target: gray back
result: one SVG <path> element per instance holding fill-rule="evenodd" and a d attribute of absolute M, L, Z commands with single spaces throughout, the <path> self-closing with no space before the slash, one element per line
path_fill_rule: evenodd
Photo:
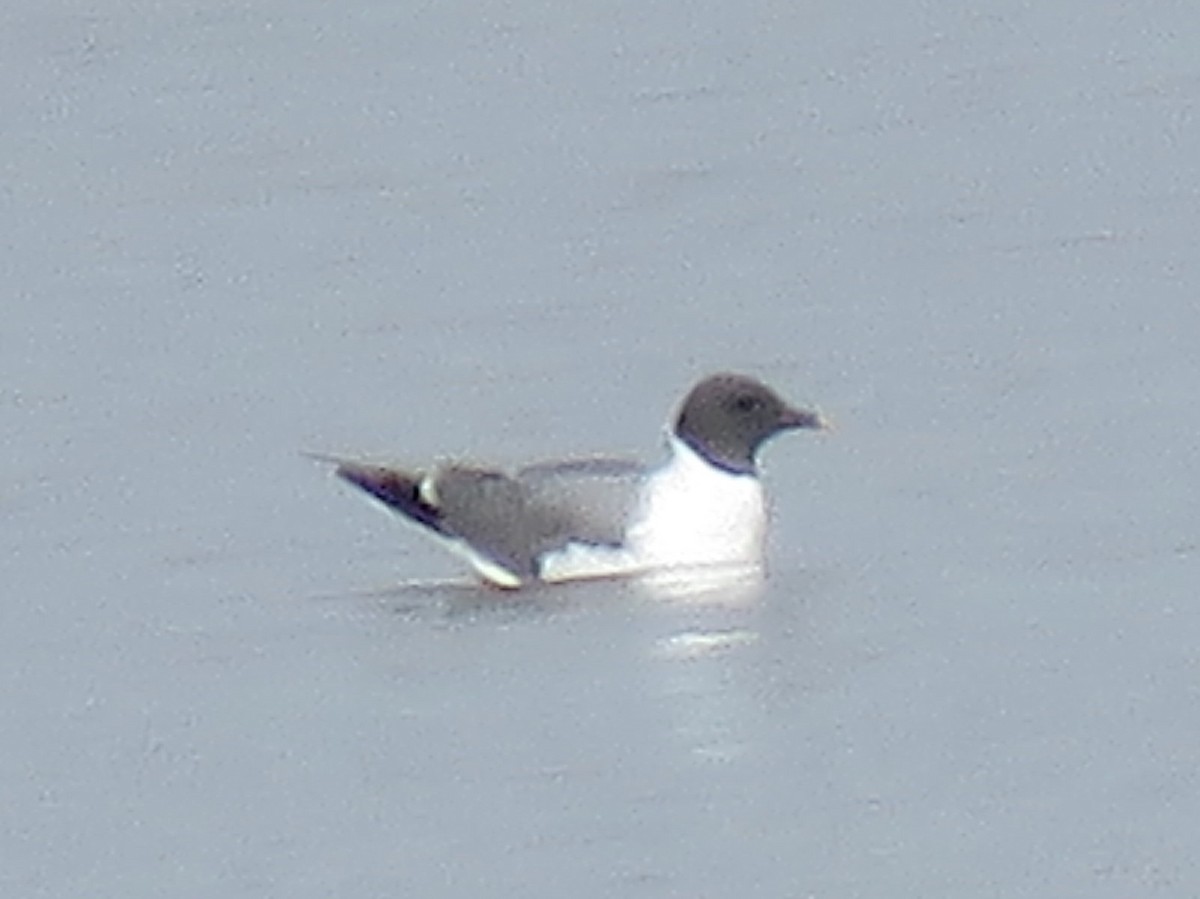
<path fill-rule="evenodd" d="M 529 466 L 517 473 L 517 480 L 526 488 L 530 504 L 546 511 L 558 523 L 562 544 L 571 539 L 594 544 L 618 545 L 622 543 L 646 470 L 642 464 L 627 459 L 592 458 Z"/>
<path fill-rule="evenodd" d="M 519 576 L 536 577 L 539 556 L 575 542 L 598 545 L 621 545 L 646 470 L 638 462 L 597 458 L 531 465 L 511 475 L 500 471 L 454 466 L 439 471 L 436 484 L 441 522 L 446 533 L 463 538 Z"/>

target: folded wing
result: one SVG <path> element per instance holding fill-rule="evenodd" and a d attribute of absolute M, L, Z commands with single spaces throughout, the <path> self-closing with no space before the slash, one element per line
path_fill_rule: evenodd
<path fill-rule="evenodd" d="M 336 469 L 339 476 L 376 498 L 385 506 L 450 541 L 469 558 L 481 557 L 485 565 L 475 564 L 486 575 L 487 564 L 494 565 L 521 581 L 538 578 L 541 558 L 572 545 L 620 547 L 637 502 L 638 488 L 645 473 L 642 466 L 632 461 L 596 458 L 532 465 L 513 474 L 491 469 L 452 465 L 428 474 L 406 472 L 388 467 L 343 463 Z"/>

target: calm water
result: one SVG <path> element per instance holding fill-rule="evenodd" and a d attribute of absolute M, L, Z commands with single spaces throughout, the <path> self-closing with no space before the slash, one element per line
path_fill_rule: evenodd
<path fill-rule="evenodd" d="M 0 885 L 6 895 L 237 896 L 1176 896 L 1194 893 L 1198 771 L 1196 438 L 1197 140 L 1193 10 L 1157 8 L 1152 27 L 1115 8 L 859 4 L 832 11 L 709 4 L 679 15 L 631 4 L 410 11 L 389 3 L 189 4 L 97 12 L 63 0 L 3 13 L 7 320 L 0 339 L 0 583 L 0 684 Z M 834 436 L 781 438 L 765 457 L 775 511 L 769 579 L 757 590 L 668 599 L 619 584 L 590 584 L 512 596 L 472 587 L 433 545 L 369 507 L 299 453 L 311 450 L 422 461 L 445 453 L 498 461 L 595 451 L 655 455 L 668 410 L 701 372 L 748 369 L 836 420 Z"/>

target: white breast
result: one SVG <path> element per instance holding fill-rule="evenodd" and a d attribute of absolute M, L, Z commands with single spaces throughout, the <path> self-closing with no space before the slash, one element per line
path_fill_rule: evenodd
<path fill-rule="evenodd" d="M 654 567 L 669 567 L 697 565 L 762 564 L 767 519 L 763 488 L 758 478 L 750 475 L 734 475 L 715 468 L 678 439 L 671 437 L 671 461 L 649 479 L 638 521 L 630 533 L 629 546 L 642 564 Z"/>

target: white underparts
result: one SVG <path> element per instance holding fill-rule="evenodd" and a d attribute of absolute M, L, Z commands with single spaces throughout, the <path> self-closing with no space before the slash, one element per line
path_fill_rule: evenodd
<path fill-rule="evenodd" d="M 671 459 L 647 480 L 641 503 L 634 516 L 625 546 L 617 547 L 572 544 L 542 559 L 541 576 L 543 580 L 555 581 L 620 574 L 647 573 L 668 569 L 705 568 L 735 566 L 758 567 L 762 561 L 767 520 L 764 492 L 757 476 L 735 475 L 712 466 L 681 441 L 671 437 Z"/>
<path fill-rule="evenodd" d="M 552 582 L 626 574 L 636 571 L 641 567 L 640 561 L 632 551 L 624 547 L 590 545 L 581 543 L 569 543 L 562 549 L 545 555 L 541 560 L 540 575 L 541 580 Z"/>
<path fill-rule="evenodd" d="M 656 568 L 697 565 L 762 564 L 767 518 L 764 493 L 760 480 L 754 475 L 736 475 L 714 467 L 679 439 L 671 437 L 672 459 L 648 482 L 641 512 L 629 535 L 629 544 L 643 565 Z"/>

